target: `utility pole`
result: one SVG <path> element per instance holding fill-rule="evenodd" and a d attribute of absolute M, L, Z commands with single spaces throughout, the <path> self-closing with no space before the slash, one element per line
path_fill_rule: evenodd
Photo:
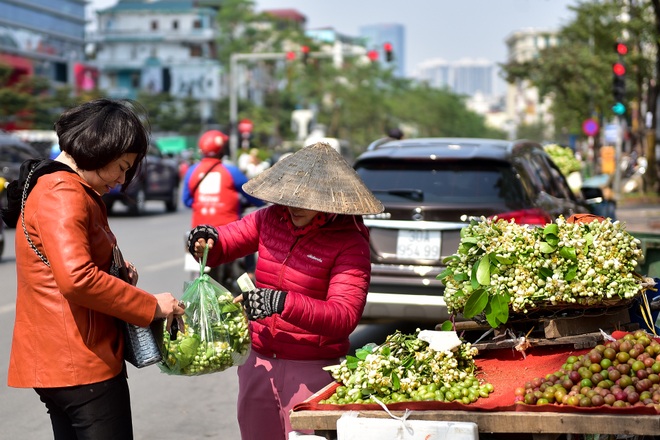
<path fill-rule="evenodd" d="M 238 77 L 238 63 L 242 61 L 275 60 L 273 61 L 295 59 L 295 53 L 291 52 L 279 52 L 275 53 L 235 53 L 230 56 L 230 86 L 229 95 L 230 107 L 229 111 L 230 121 L 230 136 L 229 143 L 231 160 L 236 162 L 238 153 L 238 132 L 237 128 L 238 116 L 238 88 L 239 84 Z M 307 52 L 304 57 L 311 58 L 332 58 L 334 53 L 318 52 Z"/>

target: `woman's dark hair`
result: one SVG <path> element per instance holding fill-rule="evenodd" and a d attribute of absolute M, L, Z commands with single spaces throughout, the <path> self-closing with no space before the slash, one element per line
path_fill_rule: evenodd
<path fill-rule="evenodd" d="M 126 153 L 136 153 L 137 157 L 133 165 L 126 173 L 126 178 L 122 188 L 125 189 L 135 176 L 148 150 L 150 133 L 146 112 L 139 115 L 136 111 L 137 103 L 127 100 L 115 100 L 103 98 L 85 103 L 65 111 L 53 126 L 58 136 L 60 149 L 70 155 L 81 170 L 92 171 L 102 168 Z"/>

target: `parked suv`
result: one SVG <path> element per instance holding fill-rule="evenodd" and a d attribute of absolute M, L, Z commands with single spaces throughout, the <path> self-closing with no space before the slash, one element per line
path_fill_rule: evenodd
<path fill-rule="evenodd" d="M 456 252 L 460 241 L 460 231 L 470 216 L 494 216 L 524 224 L 543 225 L 561 215 L 567 217 L 574 213 L 589 213 L 586 202 L 571 191 L 564 177 L 540 144 L 534 142 L 460 138 L 422 138 L 389 141 L 372 147 L 357 158 L 353 168 L 385 207 L 383 214 L 365 216 L 365 224 L 369 227 L 372 265 L 371 282 L 363 319 L 390 318 L 440 323 L 450 318 L 443 297 L 444 285 L 435 277 L 444 270 L 442 260 Z"/>
<path fill-rule="evenodd" d="M 179 200 L 179 177 L 178 166 L 175 160 L 165 157 L 155 146 L 151 146 L 143 163 L 140 171 L 123 194 L 120 190 L 120 185 L 102 196 L 109 213 L 117 200 L 127 206 L 130 215 L 139 215 L 144 213 L 147 200 L 154 200 L 164 201 L 167 213 L 177 211 Z"/>

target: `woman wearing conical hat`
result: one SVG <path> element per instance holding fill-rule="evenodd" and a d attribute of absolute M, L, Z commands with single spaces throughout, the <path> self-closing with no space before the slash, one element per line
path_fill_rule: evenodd
<path fill-rule="evenodd" d="M 251 356 L 239 369 L 238 420 L 243 440 L 261 439 L 286 440 L 290 431 L 289 412 L 291 408 L 334 380 L 322 367 L 336 364 L 349 351 L 349 336 L 358 324 L 365 305 L 371 270 L 368 231 L 360 215 L 382 213 L 383 206 L 366 187 L 351 166 L 327 143 L 318 143 L 302 149 L 280 161 L 244 185 L 245 192 L 272 204 L 250 214 L 238 221 L 221 227 L 201 226 L 191 231 L 188 243 L 189 251 L 199 260 L 207 243 L 210 247 L 207 263 L 211 266 L 222 264 L 258 251 L 256 271 L 256 289 L 239 296 L 249 317 L 252 345 Z"/>

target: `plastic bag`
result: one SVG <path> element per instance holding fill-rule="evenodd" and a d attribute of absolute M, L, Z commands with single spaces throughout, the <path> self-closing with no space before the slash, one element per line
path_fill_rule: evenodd
<path fill-rule="evenodd" d="M 240 304 L 234 304 L 231 292 L 204 273 L 208 251 L 207 247 L 200 263 L 200 276 L 186 286 L 182 299 L 186 306 L 183 318 L 184 329 L 172 336 L 165 330 L 163 341 L 163 362 L 159 365 L 162 371 L 169 374 L 188 376 L 207 374 L 222 371 L 233 366 L 241 365 L 248 357 L 251 345 L 246 314 Z"/>

